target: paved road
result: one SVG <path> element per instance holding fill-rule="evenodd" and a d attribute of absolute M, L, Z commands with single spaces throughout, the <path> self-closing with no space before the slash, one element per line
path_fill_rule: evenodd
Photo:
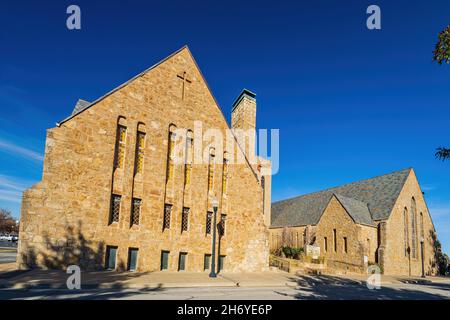
<path fill-rule="evenodd" d="M 11 248 L 5 249 L 2 248 L 2 244 L 0 244 L 0 264 L 7 263 L 15 262 L 16 260 L 17 253 L 15 251 L 11 251 Z"/>
<path fill-rule="evenodd" d="M 171 288 L 137 290 L 139 289 L 83 290 L 79 291 L 34 289 L 20 290 L 0 289 L 0 299 L 84 299 L 88 300 L 109 299 L 165 300 L 165 299 L 188 300 L 204 299 L 209 300 L 242 300 L 246 299 L 259 300 L 286 300 L 309 299 L 419 299 L 450 299 L 450 284 L 397 284 L 387 285 L 379 290 L 369 290 L 365 286 L 357 284 L 317 284 L 294 288 L 290 287 L 256 288 Z"/>
<path fill-rule="evenodd" d="M 3 247 L 15 247 L 16 249 L 17 245 L 17 242 L 7 241 L 0 240 L 0 248 Z"/>

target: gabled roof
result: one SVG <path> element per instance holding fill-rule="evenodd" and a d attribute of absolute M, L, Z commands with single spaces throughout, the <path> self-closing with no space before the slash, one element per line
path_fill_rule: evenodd
<path fill-rule="evenodd" d="M 334 194 L 356 222 L 363 224 L 372 224 L 374 220 L 383 220 L 388 218 L 396 201 L 411 170 L 411 168 L 406 169 L 368 179 L 355 182 L 309 194 L 273 203 L 272 206 L 272 212 L 271 227 L 299 226 L 306 225 L 314 225 L 318 223 L 323 212 Z"/>
<path fill-rule="evenodd" d="M 338 194 L 334 194 L 335 196 L 351 217 L 355 222 L 355 223 L 364 225 L 375 226 L 373 221 L 367 204 L 361 201 L 343 196 Z"/>
<path fill-rule="evenodd" d="M 189 50 L 188 46 L 185 45 L 167 57 L 158 62 L 140 73 L 107 93 L 94 101 L 83 108 L 80 108 L 76 113 L 74 109 L 72 114 L 68 117 L 57 123 L 57 126 L 60 126 L 67 121 L 73 118 L 85 110 L 86 110 L 93 106 L 110 95 L 124 87 L 136 79 L 140 77 L 169 59 L 181 52 L 182 50 L 187 49 L 193 60 L 196 65 L 197 65 L 195 60 Z M 198 66 L 197 67 L 204 80 L 204 78 Z M 210 92 L 209 86 L 207 85 Z M 216 98 L 213 96 L 214 100 Z M 212 96 L 212 91 L 211 94 Z"/>

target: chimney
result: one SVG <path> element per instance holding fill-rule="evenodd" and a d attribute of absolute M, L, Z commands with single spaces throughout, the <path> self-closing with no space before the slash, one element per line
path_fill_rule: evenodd
<path fill-rule="evenodd" d="M 232 111 L 231 120 L 232 128 L 247 157 L 251 163 L 255 160 L 256 132 L 256 94 L 246 89 L 244 89 L 232 105 Z"/>

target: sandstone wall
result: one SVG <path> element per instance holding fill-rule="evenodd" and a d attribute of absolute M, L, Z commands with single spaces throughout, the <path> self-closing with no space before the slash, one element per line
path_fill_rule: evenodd
<path fill-rule="evenodd" d="M 25 192 L 23 199 L 18 263 L 20 267 L 35 265 L 42 267 L 60 267 L 75 262 L 86 268 L 102 268 L 105 264 L 104 250 L 106 246 L 118 246 L 118 268 L 126 268 L 129 248 L 138 248 L 138 271 L 154 271 L 160 269 L 161 249 L 170 251 L 169 270 L 177 270 L 179 252 L 188 252 L 186 271 L 203 271 L 203 255 L 211 253 L 211 236 L 205 234 L 206 212 L 212 210 L 211 201 L 214 196 L 220 200 L 218 219 L 222 213 L 227 215 L 226 232 L 220 243 L 220 254 L 225 256 L 225 271 L 260 271 L 268 269 L 268 239 L 262 212 L 262 192 L 254 173 L 248 164 L 229 165 L 228 193 L 222 198 L 222 164 L 215 165 L 213 192 L 208 193 L 208 164 L 193 164 L 190 186 L 184 187 L 184 165 L 175 165 L 173 182 L 166 185 L 166 172 L 169 125 L 194 130 L 194 121 L 202 121 L 203 130 L 214 127 L 224 132 L 228 125 L 207 87 L 188 50 L 185 48 L 156 67 L 138 77 L 59 127 L 48 130 L 42 182 Z M 113 170 L 118 118 L 123 117 L 121 121 L 127 128 L 124 169 Z M 137 127 L 145 130 L 146 138 L 143 174 L 134 175 Z M 120 194 L 122 198 L 119 222 L 108 225 L 112 193 Z M 140 224 L 130 227 L 131 204 L 134 197 L 142 199 Z M 173 205 L 170 230 L 162 231 L 165 202 Z M 182 207 L 190 207 L 189 230 L 181 233 Z M 176 76 L 184 73 L 192 83 L 187 83 L 183 97 L 181 79 Z M 240 150 L 236 148 L 227 152 L 236 155 Z M 216 159 L 221 161 L 222 155 L 217 154 Z M 194 137 L 195 143 L 202 139 Z"/>

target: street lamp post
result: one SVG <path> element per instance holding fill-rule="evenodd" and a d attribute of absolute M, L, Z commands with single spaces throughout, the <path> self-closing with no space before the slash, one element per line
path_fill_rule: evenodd
<path fill-rule="evenodd" d="M 422 271 L 422 276 L 420 277 L 425 278 L 424 261 L 424 239 L 422 236 L 420 241 L 421 243 L 421 255 Z"/>
<path fill-rule="evenodd" d="M 209 277 L 213 278 L 217 277 L 217 275 L 215 271 L 216 267 L 215 265 L 216 257 L 216 221 L 218 206 L 218 201 L 214 198 L 212 201 L 212 205 L 214 213 L 213 222 L 213 226 L 212 245 L 212 255 L 211 270 L 209 276 Z"/>

